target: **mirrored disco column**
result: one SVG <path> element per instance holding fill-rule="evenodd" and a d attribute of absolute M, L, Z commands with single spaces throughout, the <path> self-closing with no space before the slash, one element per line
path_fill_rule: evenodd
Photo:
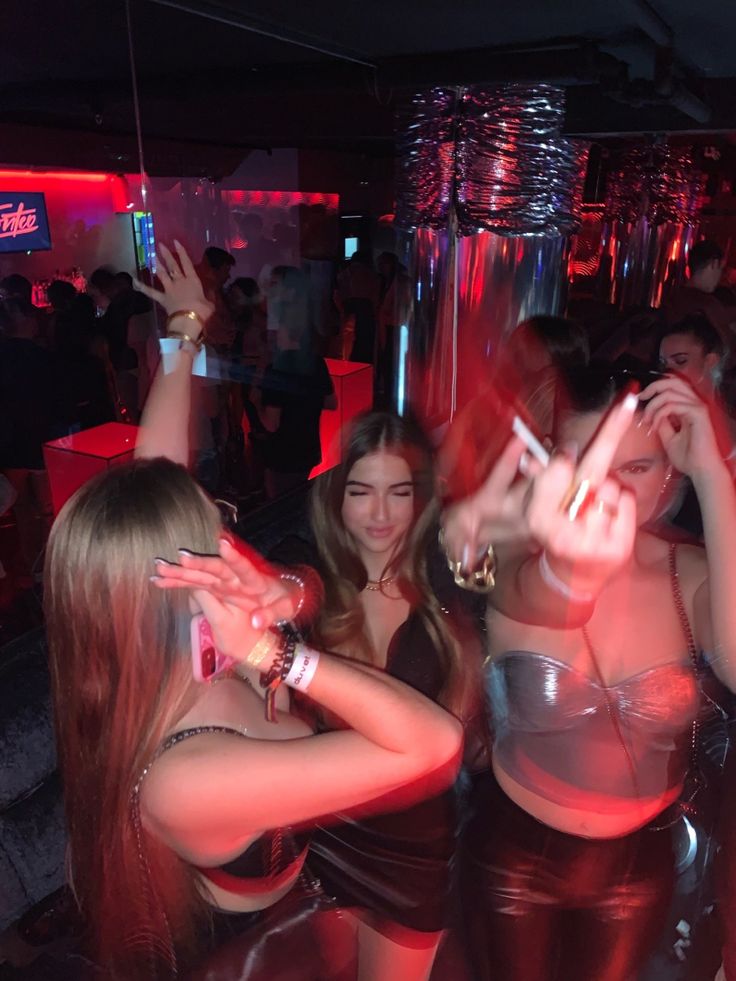
<path fill-rule="evenodd" d="M 459 89 L 437 89 L 415 96 L 399 114 L 398 151 L 397 225 L 413 233 L 411 268 L 413 300 L 405 330 L 403 399 L 432 424 L 446 422 L 488 379 L 498 345 L 520 321 L 535 314 L 556 314 L 564 307 L 569 235 L 579 220 L 588 145 L 559 136 L 564 110 L 564 90 L 548 85 L 507 84 Z"/>
<path fill-rule="evenodd" d="M 692 147 L 664 143 L 648 144 L 640 143 L 628 147 L 620 154 L 608 181 L 605 211 L 605 226 L 600 249 L 610 256 L 610 280 L 607 284 L 607 298 L 621 309 L 636 307 L 658 307 L 668 286 L 683 281 L 687 254 L 695 238 L 703 191 L 704 178 Z"/>

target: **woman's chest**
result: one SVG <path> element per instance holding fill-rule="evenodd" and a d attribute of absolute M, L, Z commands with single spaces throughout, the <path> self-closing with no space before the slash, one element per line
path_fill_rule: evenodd
<path fill-rule="evenodd" d="M 400 629 L 407 621 L 411 613 L 409 603 L 402 597 L 394 598 L 377 591 L 365 591 L 361 598 L 361 602 L 365 619 L 365 630 L 376 657 L 374 664 L 378 667 L 387 668 L 391 653 L 392 642 Z"/>
<path fill-rule="evenodd" d="M 615 584 L 601 593 L 593 614 L 584 629 L 557 630 L 535 625 L 522 624 L 489 610 L 488 621 L 489 654 L 494 657 L 513 650 L 538 652 L 557 659 L 573 668 L 609 685 L 654 666 L 687 660 L 688 648 L 685 626 L 675 604 L 669 578 L 665 575 L 656 575 L 646 580 L 634 579 Z"/>

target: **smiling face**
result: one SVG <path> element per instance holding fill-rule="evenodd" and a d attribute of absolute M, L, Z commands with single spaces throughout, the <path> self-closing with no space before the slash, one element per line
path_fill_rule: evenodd
<path fill-rule="evenodd" d="M 351 468 L 346 483 L 341 513 L 344 526 L 354 540 L 361 557 L 382 556 L 387 562 L 402 544 L 414 520 L 414 483 L 409 465 L 403 456 L 381 449 L 363 456 Z"/>
<path fill-rule="evenodd" d="M 637 508 L 637 522 L 639 526 L 660 515 L 669 502 L 668 495 L 673 493 L 670 464 L 660 441 L 654 434 L 650 435 L 641 415 L 637 414 L 628 431 L 621 440 L 610 469 L 610 474 L 635 495 Z M 560 427 L 560 445 L 572 442 L 585 449 L 600 426 L 604 413 L 599 412 L 570 415 Z"/>

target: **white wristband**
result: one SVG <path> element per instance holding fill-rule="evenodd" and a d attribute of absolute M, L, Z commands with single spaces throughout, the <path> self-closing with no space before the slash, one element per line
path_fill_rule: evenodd
<path fill-rule="evenodd" d="M 539 558 L 539 571 L 542 578 L 546 585 L 554 591 L 565 598 L 574 602 L 581 603 L 588 603 L 592 602 L 596 599 L 595 594 L 579 592 L 573 589 L 555 574 L 550 565 L 545 551 L 542 551 Z"/>
<path fill-rule="evenodd" d="M 207 377 L 207 354 L 204 346 L 197 352 L 195 346 L 191 341 L 185 348 L 181 339 L 176 337 L 159 338 L 159 345 L 164 375 L 172 372 L 176 365 L 176 355 L 182 350 L 195 349 L 190 351 L 193 357 L 192 374 L 201 377 Z"/>
<path fill-rule="evenodd" d="M 303 644 L 299 643 L 296 647 L 292 667 L 284 681 L 287 686 L 303 691 L 308 689 L 313 679 L 320 657 L 319 653 Z"/>

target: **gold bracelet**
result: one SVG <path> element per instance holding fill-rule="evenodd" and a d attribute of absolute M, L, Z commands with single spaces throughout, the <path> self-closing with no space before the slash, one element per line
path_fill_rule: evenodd
<path fill-rule="evenodd" d="M 168 334 L 170 324 L 176 319 L 186 319 L 192 321 L 198 322 L 201 328 L 201 333 L 203 336 L 206 326 L 204 319 L 195 311 L 182 309 L 173 312 L 167 317 L 165 329 Z"/>
<path fill-rule="evenodd" d="M 453 578 L 456 585 L 463 589 L 481 594 L 488 594 L 495 588 L 496 580 L 497 563 L 493 546 L 489 543 L 480 566 L 470 571 L 463 571 L 462 562 L 454 560 L 447 555 L 443 528 L 439 534 L 439 542 L 445 553 L 449 571 L 453 574 Z"/>
<path fill-rule="evenodd" d="M 245 663 L 253 667 L 258 667 L 269 654 L 273 654 L 277 649 L 279 642 L 279 638 L 268 628 L 262 635 L 246 657 Z"/>

